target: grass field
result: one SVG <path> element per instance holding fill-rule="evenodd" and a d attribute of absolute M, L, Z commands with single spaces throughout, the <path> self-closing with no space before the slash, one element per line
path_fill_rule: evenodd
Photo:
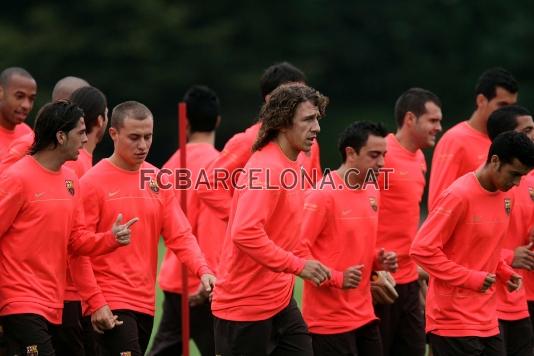
<path fill-rule="evenodd" d="M 150 350 L 152 343 L 153 338 L 157 330 L 161 317 L 163 297 L 163 294 L 158 285 L 157 284 L 156 293 L 156 311 L 153 330 L 151 339 L 148 350 Z M 295 297 L 300 307 L 301 300 L 302 288 L 302 282 L 298 277 L 295 292 Z M 159 247 L 159 254 L 158 273 L 159 271 L 159 265 L 160 265 L 166 250 L 165 246 L 162 240 L 160 240 Z M 190 344 L 190 356 L 200 356 L 200 355 L 193 341 Z"/>

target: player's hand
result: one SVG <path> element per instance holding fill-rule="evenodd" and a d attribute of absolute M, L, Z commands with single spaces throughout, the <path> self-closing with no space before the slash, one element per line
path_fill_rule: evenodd
<path fill-rule="evenodd" d="M 318 261 L 314 260 L 307 260 L 303 269 L 299 275 L 302 279 L 308 280 L 317 286 L 319 286 L 327 280 L 331 278 L 331 273 L 328 268 Z"/>
<path fill-rule="evenodd" d="M 519 289 L 522 283 L 522 277 L 516 274 L 513 274 L 507 282 L 507 289 L 511 292 L 515 291 Z"/>
<path fill-rule="evenodd" d="M 426 281 L 428 285 L 429 278 L 429 275 L 424 269 L 419 266 L 417 266 L 418 277 L 419 281 Z"/>
<path fill-rule="evenodd" d="M 202 275 L 200 279 L 201 283 L 199 289 L 199 293 L 201 293 L 206 296 L 211 300 L 213 290 L 216 284 L 216 277 L 211 274 L 207 273 Z"/>
<path fill-rule="evenodd" d="M 356 288 L 360 284 L 362 276 L 363 265 L 356 265 L 354 266 L 348 267 L 343 273 L 343 283 L 342 288 L 347 289 L 352 288 Z"/>
<path fill-rule="evenodd" d="M 105 330 L 109 330 L 115 327 L 124 323 L 122 321 L 118 320 L 118 316 L 114 315 L 107 304 L 96 311 L 91 315 L 91 321 L 94 331 L 100 334 L 103 334 Z"/>
<path fill-rule="evenodd" d="M 517 247 L 514 251 L 514 257 L 512 263 L 512 267 L 516 268 L 520 268 L 528 270 L 534 270 L 534 252 L 530 250 L 534 244 L 532 241 L 528 245 L 522 246 Z"/>
<path fill-rule="evenodd" d="M 496 281 L 496 275 L 492 273 L 488 273 L 485 278 L 484 282 L 481 288 L 481 292 L 486 292 Z"/>
<path fill-rule="evenodd" d="M 391 251 L 387 251 L 387 253 L 382 247 L 378 253 L 377 258 L 379 266 L 384 270 L 390 272 L 396 272 L 396 271 L 398 267 L 397 256 L 395 252 Z"/>
<path fill-rule="evenodd" d="M 192 307 L 197 306 L 203 304 L 210 298 L 211 292 L 207 292 L 201 283 L 198 288 L 196 292 L 193 294 L 189 295 L 189 305 Z"/>
<path fill-rule="evenodd" d="M 125 224 L 121 224 L 123 217 L 121 213 L 119 213 L 115 222 L 112 227 L 112 232 L 115 237 L 117 242 L 122 245 L 126 245 L 130 243 L 131 232 L 130 227 L 140 219 L 136 217 L 130 220 Z"/>

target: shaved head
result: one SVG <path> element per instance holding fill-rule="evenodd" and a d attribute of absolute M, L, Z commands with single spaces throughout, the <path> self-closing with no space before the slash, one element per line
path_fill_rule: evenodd
<path fill-rule="evenodd" d="M 59 80 L 56 84 L 53 90 L 52 95 L 52 102 L 59 100 L 68 99 L 73 92 L 80 88 L 91 86 L 88 82 L 83 79 L 76 77 L 72 76 L 68 76 Z"/>

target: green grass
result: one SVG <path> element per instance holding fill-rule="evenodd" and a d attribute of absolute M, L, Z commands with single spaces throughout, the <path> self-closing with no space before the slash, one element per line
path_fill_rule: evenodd
<path fill-rule="evenodd" d="M 148 350 L 150 350 L 152 343 L 154 337 L 156 333 L 160 322 L 162 311 L 163 294 L 161 290 L 157 284 L 156 289 L 156 310 L 154 322 L 154 326 L 152 332 L 151 339 L 149 345 Z M 300 308 L 301 303 L 302 287 L 302 280 L 298 277 L 295 289 L 295 297 Z M 159 268 L 165 254 L 166 248 L 162 240 L 161 239 L 159 244 L 158 267 L 158 274 L 159 272 Z M 201 356 L 193 341 L 190 341 L 190 356 Z"/>

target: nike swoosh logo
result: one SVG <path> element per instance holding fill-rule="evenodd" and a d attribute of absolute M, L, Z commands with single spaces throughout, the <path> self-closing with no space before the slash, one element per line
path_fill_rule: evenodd
<path fill-rule="evenodd" d="M 346 211 L 342 211 L 342 216 L 345 216 L 351 213 L 351 210 L 344 210 Z"/>
<path fill-rule="evenodd" d="M 109 197 L 113 197 L 119 193 L 119 190 L 118 190 L 114 192 L 109 192 L 108 195 Z"/>
<path fill-rule="evenodd" d="M 46 192 L 41 192 L 39 193 L 35 193 L 35 197 L 38 198 L 42 197 L 45 193 Z"/>

